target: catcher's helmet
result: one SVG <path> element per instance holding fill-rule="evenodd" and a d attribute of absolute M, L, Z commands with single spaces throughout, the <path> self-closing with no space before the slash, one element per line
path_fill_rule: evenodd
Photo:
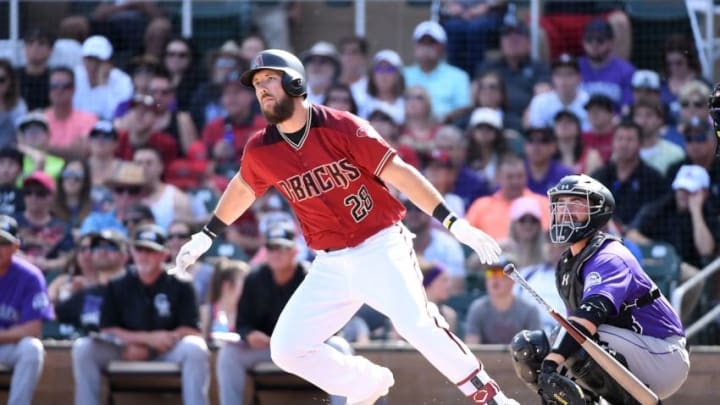
<path fill-rule="evenodd" d="M 547 193 L 551 204 L 551 215 L 550 238 L 553 243 L 560 244 L 574 243 L 590 236 L 602 228 L 611 218 L 615 210 L 615 201 L 613 195 L 602 183 L 587 175 L 569 175 L 562 178 L 557 185 L 549 189 Z M 558 197 L 570 195 L 586 198 L 587 206 L 587 220 L 577 222 L 573 219 L 564 203 L 558 203 Z"/>
<path fill-rule="evenodd" d="M 297 57 L 287 51 L 276 49 L 270 49 L 259 52 L 252 61 L 250 69 L 243 73 L 240 80 L 242 84 L 252 87 L 252 79 L 256 71 L 263 69 L 268 69 L 277 70 L 282 72 L 282 87 L 289 96 L 298 97 L 306 95 L 306 87 L 305 70 L 303 65 Z"/>

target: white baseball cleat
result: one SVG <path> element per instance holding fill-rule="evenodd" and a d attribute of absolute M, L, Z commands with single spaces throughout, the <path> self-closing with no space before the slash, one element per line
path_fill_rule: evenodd
<path fill-rule="evenodd" d="M 384 367 L 381 367 L 380 374 L 380 383 L 377 389 L 372 394 L 372 395 L 365 399 L 359 400 L 348 398 L 347 405 L 374 405 L 378 399 L 388 394 L 389 390 L 394 384 L 394 378 L 392 372 L 388 369 Z"/>

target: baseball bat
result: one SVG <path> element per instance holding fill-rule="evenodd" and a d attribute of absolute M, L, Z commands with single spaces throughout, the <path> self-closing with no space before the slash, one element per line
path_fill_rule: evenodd
<path fill-rule="evenodd" d="M 519 284 L 543 306 L 548 312 L 581 346 L 597 363 L 631 395 L 642 405 L 656 405 L 660 403 L 657 395 L 653 392 L 623 365 L 591 339 L 589 339 L 563 316 L 559 313 L 536 292 L 518 272 L 513 264 L 507 264 L 503 270 L 504 274 Z"/>

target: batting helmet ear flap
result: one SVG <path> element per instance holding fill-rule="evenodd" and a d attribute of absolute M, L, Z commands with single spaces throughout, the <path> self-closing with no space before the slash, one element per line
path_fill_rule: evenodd
<path fill-rule="evenodd" d="M 292 78 L 289 74 L 285 73 L 282 78 L 282 84 L 283 88 L 288 95 L 294 97 L 298 97 L 302 96 L 306 94 L 305 86 L 303 82 L 303 78 L 299 77 Z"/>

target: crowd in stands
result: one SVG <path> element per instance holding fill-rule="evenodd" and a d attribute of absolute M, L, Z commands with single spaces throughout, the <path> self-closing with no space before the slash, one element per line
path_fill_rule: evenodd
<path fill-rule="evenodd" d="M 170 23 L 152 1 L 144 7 L 123 10 L 99 9 L 88 18 L 72 17 L 62 23 L 81 34 L 60 38 L 35 27 L 24 36 L 25 65 L 15 66 L 0 58 L 0 342 L 0 363 L 7 363 L 4 346 L 22 345 L 14 370 L 43 366 L 36 338 L 72 339 L 77 404 L 98 404 L 100 369 L 114 358 L 182 361 L 186 403 L 206 403 L 208 380 L 208 346 L 215 332 L 240 334 L 247 346 L 224 345 L 217 363 L 222 403 L 238 403 L 244 384 L 236 370 L 269 359 L 269 337 L 282 307 L 304 276 L 307 261 L 314 259 L 279 189 L 270 191 L 217 239 L 208 254 L 181 275 L 169 270 L 181 245 L 208 220 L 222 191 L 236 173 L 247 139 L 266 125 L 252 90 L 239 82 L 256 53 L 270 45 L 291 48 L 287 33 L 263 32 L 228 41 L 204 55 L 189 38 L 173 37 Z M 642 261 L 638 247 L 661 241 L 669 243 L 681 259 L 680 280 L 686 280 L 717 257 L 720 238 L 720 163 L 706 106 L 711 84 L 701 74 L 694 43 L 681 35 L 669 34 L 656 70 L 635 69 L 621 43 L 626 27 L 620 10 L 604 10 L 579 22 L 548 13 L 541 22 L 550 42 L 549 62 L 530 58 L 529 28 L 506 1 L 444 1 L 440 22 L 422 21 L 411 31 L 413 60 L 402 60 L 400 51 L 356 37 L 319 42 L 298 54 L 306 67 L 309 101 L 352 112 L 369 121 L 406 161 L 420 169 L 459 214 L 503 244 L 503 262 L 486 266 L 429 217 L 407 202 L 404 223 L 414 233 L 430 309 L 444 315 L 449 327 L 470 343 L 508 343 L 517 330 L 551 328 L 555 322 L 500 271 L 506 262 L 515 262 L 522 274 L 558 308 L 563 307 L 554 287 L 554 264 L 562 250 L 548 241 L 549 207 L 546 191 L 569 173 L 589 173 L 607 186 L 615 195 L 617 210 L 607 231 L 621 236 Z M 398 337 L 382 315 L 364 306 L 338 335 L 337 350 L 353 350 L 341 341 L 360 342 Z M 684 320 L 690 320 L 698 301 L 720 302 L 720 283 L 712 280 L 689 295 Z M 287 19 L 299 12 L 294 3 L 289 8 L 267 6 L 255 11 L 265 20 Z M 7 300 L 6 294 L 21 277 L 34 280 Z M 114 57 L 116 49 L 136 49 L 124 62 Z M 10 403 L 29 403 L 13 388 Z M 474 300 L 455 307 L 458 298 L 476 292 Z M 500 50 L 495 58 L 486 57 L 490 47 Z M 134 38 L 124 36 L 130 21 Z M 111 333 L 122 345 L 97 331 Z M 21 385 L 32 389 L 32 377 Z M 571 21 L 575 29 L 562 32 Z"/>

